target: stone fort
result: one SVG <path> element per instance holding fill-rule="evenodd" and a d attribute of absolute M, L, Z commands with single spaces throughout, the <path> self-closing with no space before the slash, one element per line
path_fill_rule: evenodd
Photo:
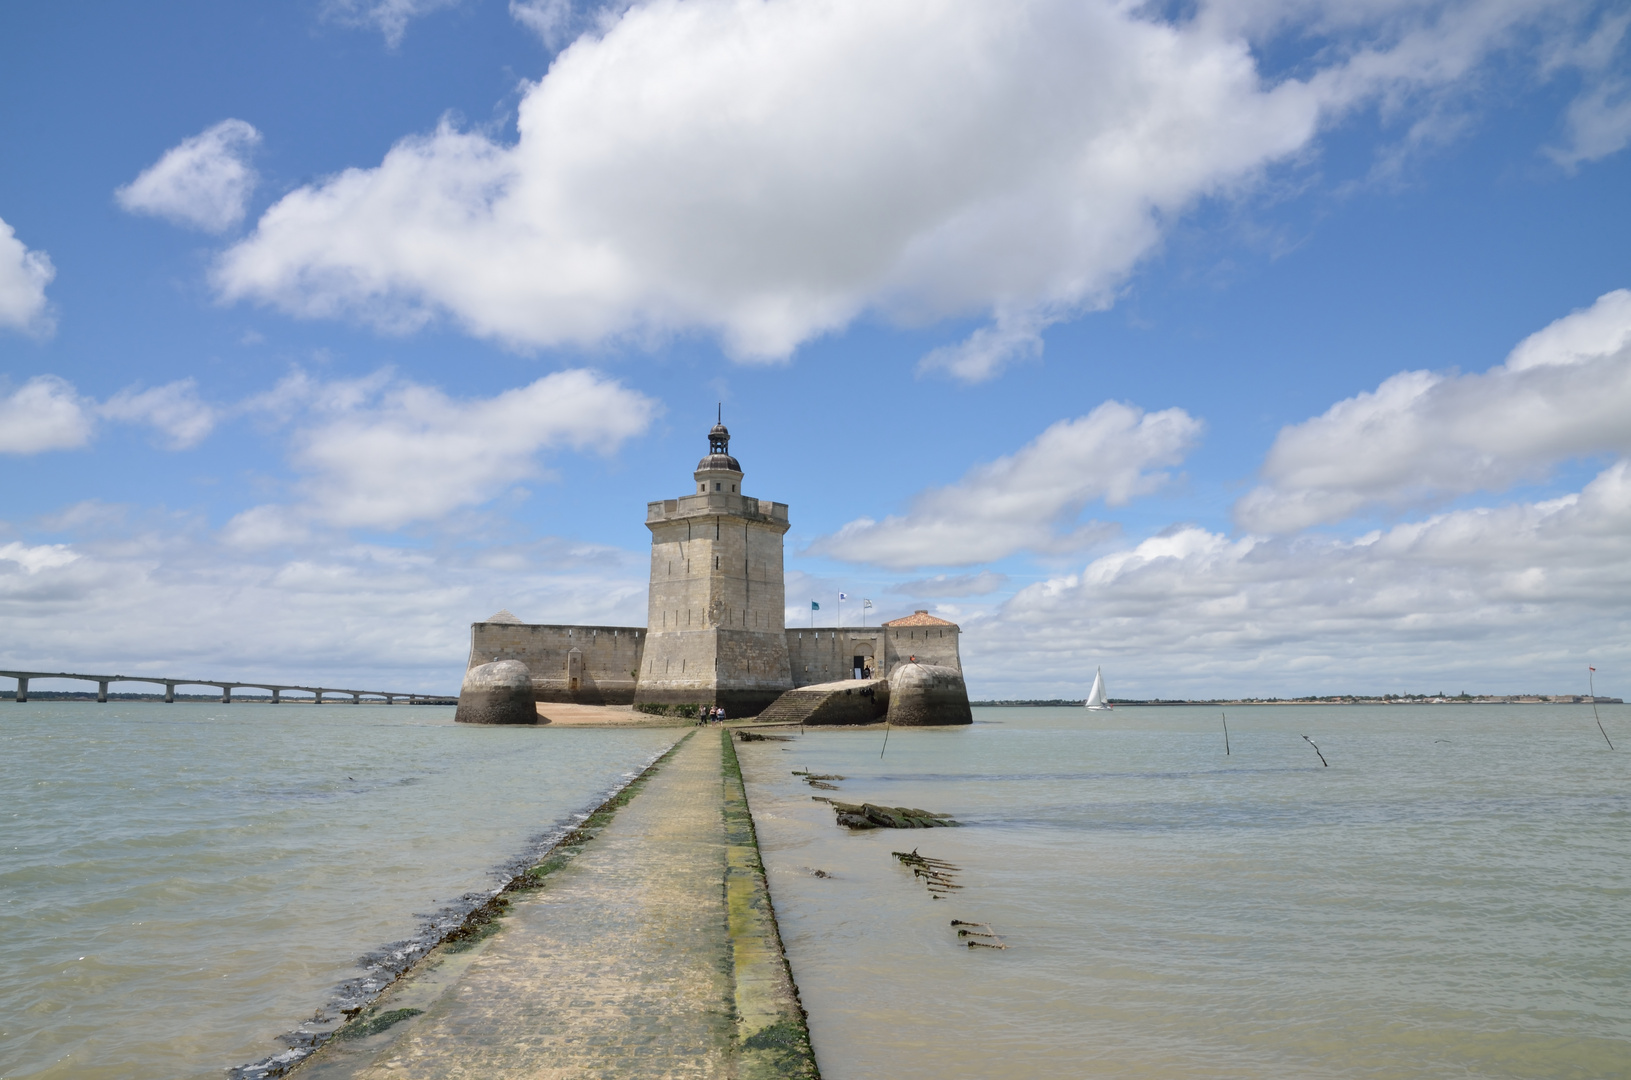
<path fill-rule="evenodd" d="M 605 705 L 668 706 L 722 706 L 730 717 L 782 714 L 809 722 L 847 722 L 970 723 L 960 660 L 958 625 L 921 612 L 874 627 L 786 628 L 783 539 L 790 526 L 787 504 L 750 497 L 742 492 L 743 469 L 729 451 L 730 434 L 721 421 L 708 433 L 709 451 L 696 465 L 691 493 L 647 504 L 646 524 L 652 535 L 647 626 L 527 624 L 505 610 L 474 625 L 459 718 L 482 722 L 481 714 L 505 715 L 501 700 Z"/>

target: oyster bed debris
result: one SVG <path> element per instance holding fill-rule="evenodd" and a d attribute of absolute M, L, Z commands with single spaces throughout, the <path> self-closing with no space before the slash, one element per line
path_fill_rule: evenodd
<path fill-rule="evenodd" d="M 964 941 L 968 948 L 1006 949 L 1007 945 L 1003 941 L 1002 936 L 996 933 L 989 923 L 978 923 L 952 918 L 951 925 L 958 928 L 957 936 Z"/>
<path fill-rule="evenodd" d="M 948 816 L 915 808 L 878 806 L 870 803 L 850 804 L 814 795 L 816 800 L 828 802 L 836 812 L 836 824 L 855 830 L 879 828 L 909 829 L 943 827 L 955 827 L 960 824 Z"/>
<path fill-rule="evenodd" d="M 792 775 L 802 777 L 809 786 L 819 789 L 828 790 L 840 790 L 835 784 L 828 781 L 842 781 L 848 778 L 837 774 L 820 774 L 812 773 L 802 770 L 793 770 Z"/>
<path fill-rule="evenodd" d="M 963 888 L 953 881 L 953 874 L 961 871 L 960 867 L 945 861 L 921 855 L 915 848 L 910 852 L 892 852 L 893 856 L 904 866 L 912 870 L 915 877 L 922 879 L 934 899 L 943 899 L 951 891 Z"/>

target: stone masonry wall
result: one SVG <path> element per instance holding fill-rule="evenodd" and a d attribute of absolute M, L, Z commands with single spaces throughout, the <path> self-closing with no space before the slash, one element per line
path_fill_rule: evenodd
<path fill-rule="evenodd" d="M 567 625 L 542 625 L 482 622 L 473 624 L 470 667 L 498 660 L 518 660 L 527 665 L 531 675 L 535 700 L 542 702 L 573 702 L 587 704 L 630 704 L 634 700 L 646 637 L 646 628 Z"/>
<path fill-rule="evenodd" d="M 899 665 L 915 655 L 919 662 L 947 666 L 960 670 L 959 631 L 957 627 L 840 627 L 811 628 L 789 628 L 786 633 L 793 685 L 797 687 L 818 683 L 853 678 L 853 657 L 860 655 L 873 657 L 874 677 L 885 678 Z"/>

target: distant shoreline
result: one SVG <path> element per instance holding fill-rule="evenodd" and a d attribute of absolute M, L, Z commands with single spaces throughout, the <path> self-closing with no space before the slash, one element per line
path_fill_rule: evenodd
<path fill-rule="evenodd" d="M 1283 699 L 1110 699 L 1111 705 L 1128 707 L 1307 705 L 1337 706 L 1344 705 L 1390 705 L 1569 704 L 1623 704 L 1623 698 L 1583 695 L 1490 695 L 1443 697 L 1420 695 L 1378 697 L 1331 697 Z M 1080 707 L 1083 699 L 971 700 L 971 707 Z"/>

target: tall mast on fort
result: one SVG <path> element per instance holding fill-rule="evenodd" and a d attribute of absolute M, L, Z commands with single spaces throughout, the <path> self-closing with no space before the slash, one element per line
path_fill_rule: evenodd
<path fill-rule="evenodd" d="M 693 494 L 648 504 L 647 525 L 653 536 L 647 632 L 635 702 L 722 704 L 732 716 L 755 714 L 793 686 L 784 619 L 783 535 L 789 530 L 788 505 L 742 495 L 743 469 L 729 451 L 730 435 L 721 420 L 708 433 L 709 451 L 695 467 Z"/>

